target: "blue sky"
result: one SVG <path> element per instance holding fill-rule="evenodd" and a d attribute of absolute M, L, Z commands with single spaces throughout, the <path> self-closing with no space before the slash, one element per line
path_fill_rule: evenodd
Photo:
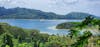
<path fill-rule="evenodd" d="M 53 12 L 59 14 L 64 14 L 62 15 L 72 12 L 83 12 L 92 14 L 98 16 L 100 16 L 100 0 L 0 0 L 0 6 L 3 6 L 7 8 L 21 7 L 26 8 L 35 9 L 44 11 L 49 12 Z"/>

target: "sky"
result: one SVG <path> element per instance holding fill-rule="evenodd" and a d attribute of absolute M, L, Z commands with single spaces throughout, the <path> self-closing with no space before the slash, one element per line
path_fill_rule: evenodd
<path fill-rule="evenodd" d="M 98 16 L 100 16 L 100 0 L 0 0 L 0 5 L 1 7 L 10 8 L 20 7 L 23 8 L 27 8 L 41 10 L 47 12 L 54 12 L 54 13 L 63 15 L 67 14 L 71 12 L 81 12 L 88 13 Z"/>

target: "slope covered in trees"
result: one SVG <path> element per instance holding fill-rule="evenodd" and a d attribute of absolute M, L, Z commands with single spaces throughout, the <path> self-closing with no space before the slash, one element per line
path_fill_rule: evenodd
<path fill-rule="evenodd" d="M 45 12 L 38 10 L 33 9 L 21 8 L 16 7 L 18 8 L 11 8 L 7 9 L 3 7 L 0 7 L 0 18 L 3 19 L 11 19 L 9 18 L 14 19 L 83 19 L 89 15 L 90 15 L 96 18 L 100 18 L 100 17 L 95 16 L 91 14 L 79 12 L 72 12 L 68 14 L 64 15 L 61 15 L 50 12 Z"/>

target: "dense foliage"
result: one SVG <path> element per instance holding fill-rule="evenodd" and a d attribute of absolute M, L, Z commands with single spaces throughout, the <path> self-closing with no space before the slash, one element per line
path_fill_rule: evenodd
<path fill-rule="evenodd" d="M 99 25 L 100 21 L 100 20 L 96 19 L 95 19 L 92 17 L 89 16 L 80 23 L 76 23 L 77 25 L 77 26 L 75 25 L 72 29 L 71 27 L 69 32 L 71 32 L 67 35 L 61 35 L 57 34 L 59 35 L 53 35 L 55 34 L 51 35 L 42 33 L 39 32 L 39 30 L 31 29 L 24 29 L 19 27 L 8 25 L 10 24 L 4 23 L 0 23 L 0 47 L 99 47 L 100 45 L 100 34 L 98 35 L 93 35 L 89 29 L 88 31 L 88 29 L 81 34 L 82 33 L 80 33 L 82 29 L 86 29 L 83 27 L 87 27 L 89 28 L 91 26 L 96 27 L 94 26 L 98 26 L 98 29 L 100 29 L 100 23 Z M 85 24 L 82 24 L 83 23 Z"/>

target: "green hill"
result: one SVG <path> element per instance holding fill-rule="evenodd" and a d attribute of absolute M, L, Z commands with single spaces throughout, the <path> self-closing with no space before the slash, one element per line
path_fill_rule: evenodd
<path fill-rule="evenodd" d="M 45 12 L 38 10 L 33 9 L 21 8 L 16 7 L 18 8 L 11 8 L 7 9 L 3 7 L 0 7 L 0 18 L 3 19 L 11 19 L 9 18 L 14 19 L 84 19 L 86 17 L 90 15 L 96 18 L 100 18 L 93 15 L 87 13 L 77 12 L 72 12 L 68 14 L 64 15 L 61 15 L 50 12 Z"/>

